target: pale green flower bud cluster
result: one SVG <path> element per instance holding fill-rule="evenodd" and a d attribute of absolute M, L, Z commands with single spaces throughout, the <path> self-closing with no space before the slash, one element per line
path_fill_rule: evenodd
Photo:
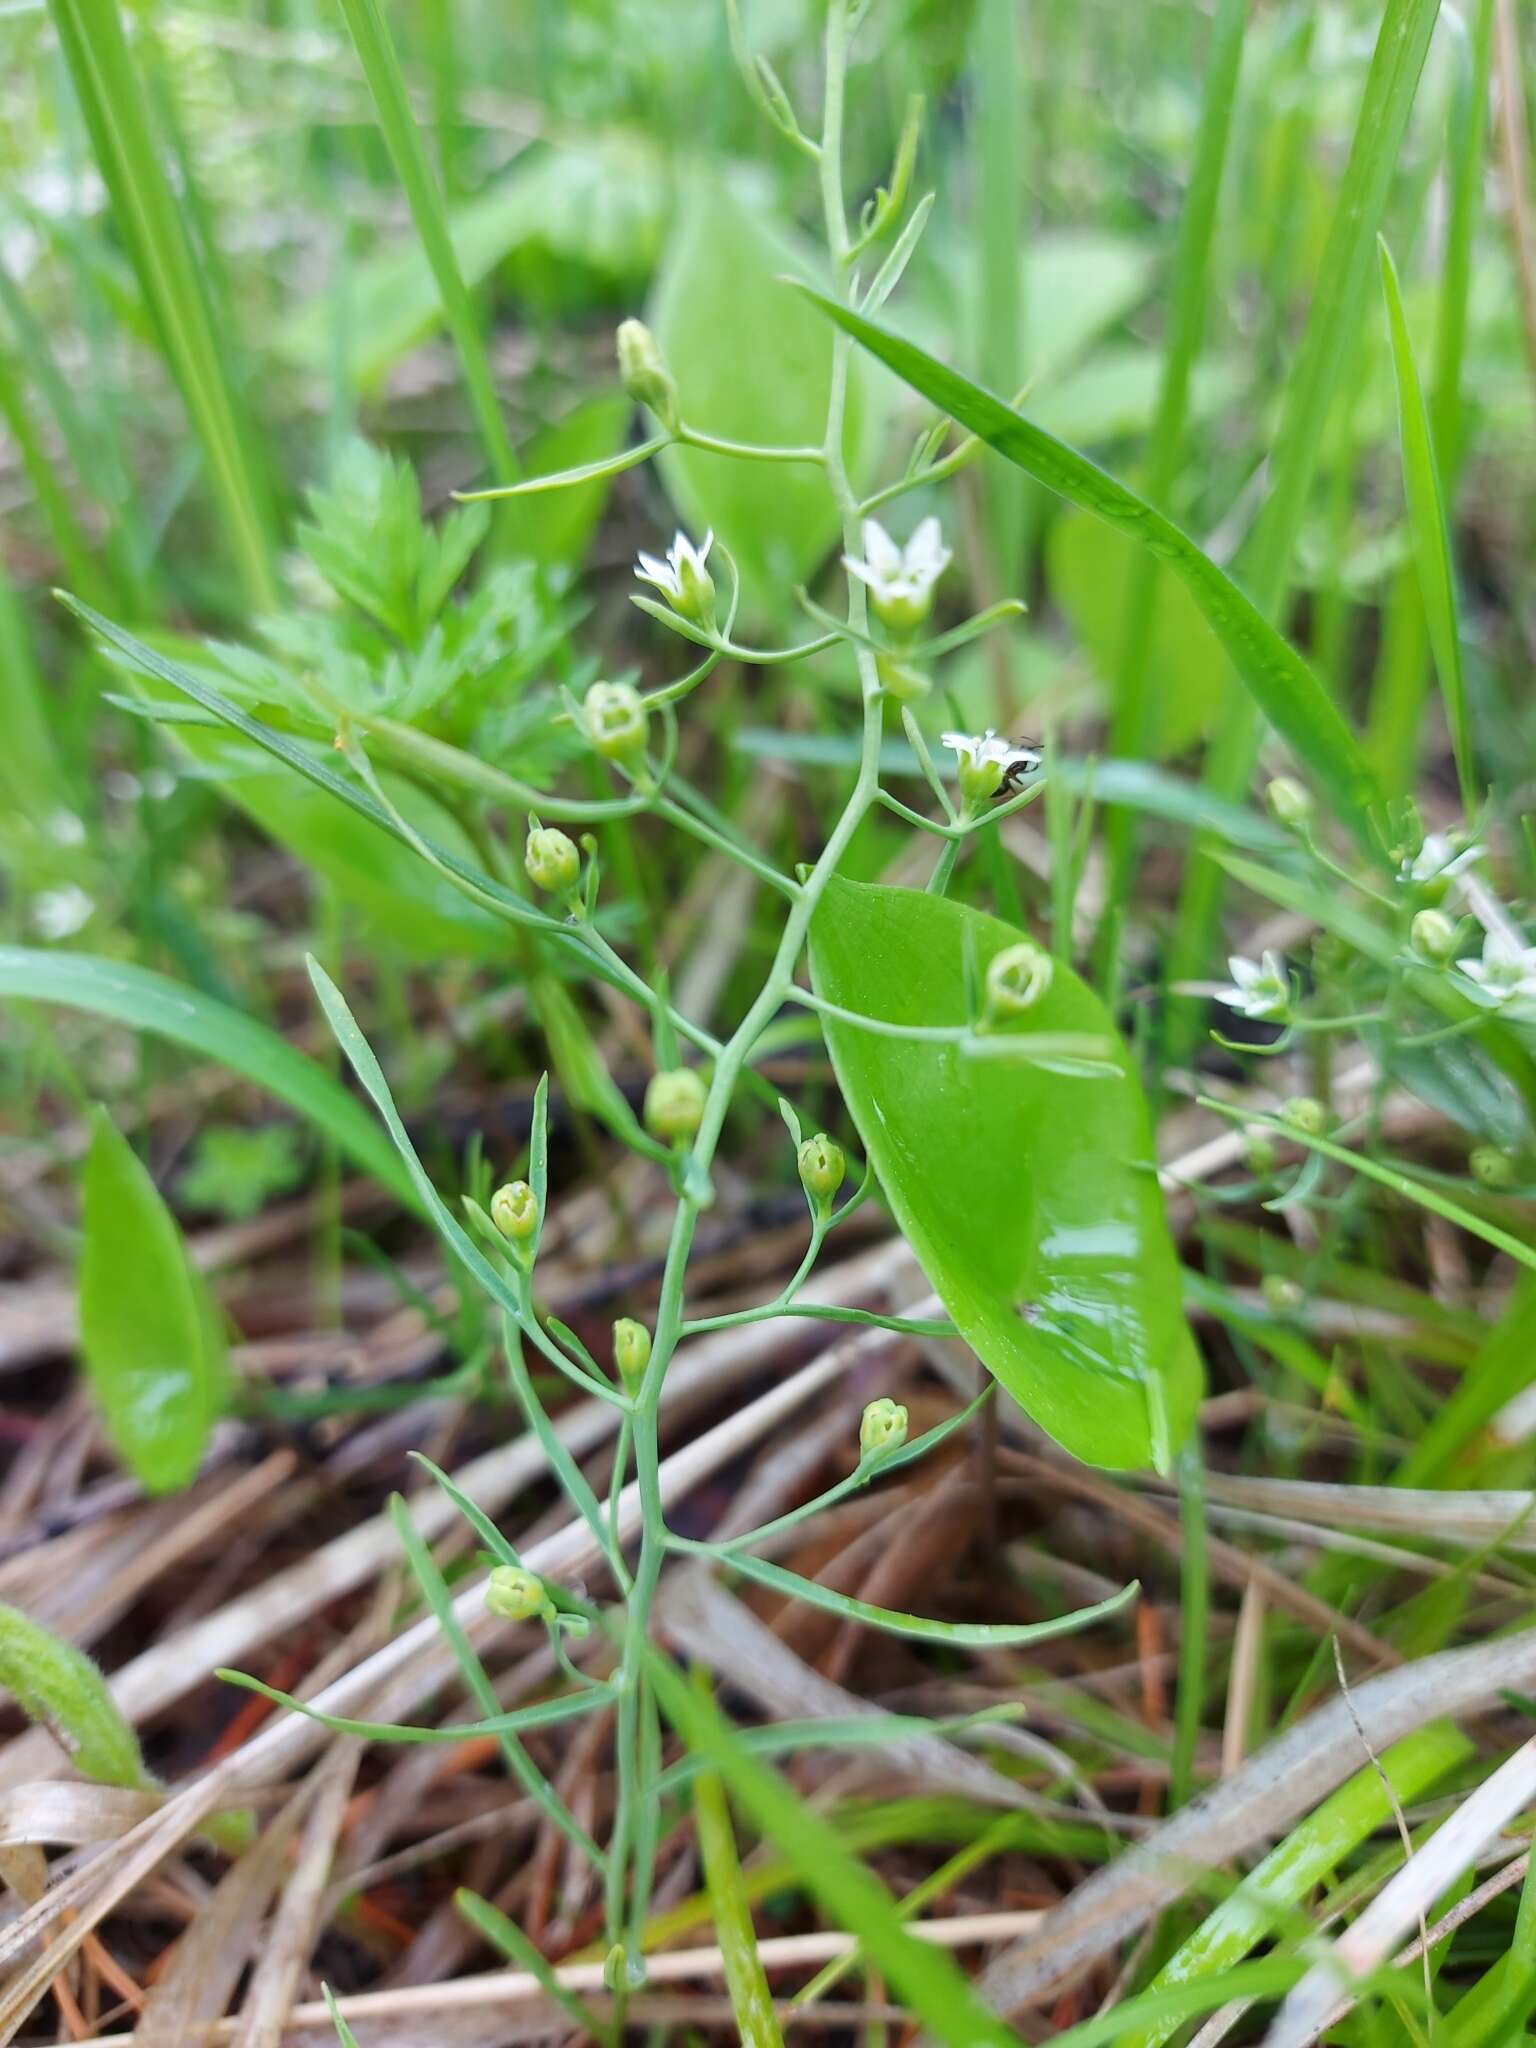
<path fill-rule="evenodd" d="M 644 1324 L 632 1318 L 622 1318 L 614 1322 L 612 1333 L 613 1359 L 623 1386 L 632 1396 L 638 1392 L 651 1356 L 652 1348 L 651 1334 Z"/>
<path fill-rule="evenodd" d="M 675 430 L 678 423 L 678 396 L 676 384 L 654 335 L 641 320 L 630 318 L 622 322 L 615 333 L 621 384 L 629 397 L 650 409 L 668 430 Z"/>
<path fill-rule="evenodd" d="M 867 1404 L 862 1414 L 859 1435 L 859 1448 L 863 1458 L 870 1459 L 888 1456 L 900 1448 L 907 1438 L 909 1417 L 907 1407 L 883 1396 Z"/>
<path fill-rule="evenodd" d="M 1054 969 L 1050 955 L 1033 941 L 1025 940 L 1002 950 L 989 962 L 985 977 L 984 1020 L 988 1025 L 1006 1024 L 1025 1014 L 1043 998 L 1051 986 Z"/>
<path fill-rule="evenodd" d="M 797 1164 L 802 1186 L 818 1209 L 825 1210 L 830 1204 L 841 1186 L 846 1174 L 846 1161 L 842 1149 L 824 1133 L 818 1133 L 803 1142 L 798 1148 Z"/>
<path fill-rule="evenodd" d="M 518 1180 L 498 1187 L 491 1198 L 490 1210 L 492 1219 L 500 1234 L 515 1245 L 525 1245 L 537 1236 L 541 1221 L 540 1203 L 532 1188 L 526 1181 Z"/>
<path fill-rule="evenodd" d="M 644 1104 L 644 1122 L 652 1135 L 668 1143 L 684 1142 L 692 1138 L 701 1125 L 707 1094 L 706 1085 L 701 1074 L 694 1068 L 678 1068 L 653 1074 L 647 1087 Z"/>
<path fill-rule="evenodd" d="M 579 886 L 581 873 L 581 861 L 578 849 L 569 836 L 558 828 L 544 827 L 532 819 L 525 843 L 524 863 L 525 871 L 534 886 L 547 893 L 568 896 Z"/>
<path fill-rule="evenodd" d="M 549 1620 L 556 1611 L 544 1582 L 523 1567 L 503 1565 L 495 1567 L 489 1575 L 485 1597 L 486 1608 L 497 1619 L 514 1622 L 538 1618 Z"/>
<path fill-rule="evenodd" d="M 649 732 L 649 715 L 639 693 L 629 684 L 598 681 L 588 689 L 583 704 L 583 723 L 590 745 L 604 759 L 621 764 L 632 771 L 643 768 Z"/>

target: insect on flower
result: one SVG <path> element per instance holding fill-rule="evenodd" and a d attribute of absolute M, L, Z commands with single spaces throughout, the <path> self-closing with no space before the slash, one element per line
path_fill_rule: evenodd
<path fill-rule="evenodd" d="M 962 794 L 975 803 L 1005 791 L 1011 794 L 1018 789 L 1024 778 L 1038 770 L 1043 763 L 1043 751 L 1038 743 L 1024 739 L 1013 741 L 989 730 L 979 737 L 958 732 L 942 733 L 940 743 L 956 752 L 958 773 Z"/>

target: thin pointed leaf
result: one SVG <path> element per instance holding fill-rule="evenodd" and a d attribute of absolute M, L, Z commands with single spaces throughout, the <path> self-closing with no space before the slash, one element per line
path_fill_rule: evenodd
<path fill-rule="evenodd" d="M 1087 1627 L 1121 1612 L 1140 1590 L 1134 1581 L 1106 1600 L 1036 1624 L 982 1624 L 952 1623 L 907 1614 L 867 1603 L 748 1554 L 732 1553 L 729 1561 L 731 1568 L 776 1592 L 865 1625 L 910 1638 L 972 1648 L 1000 1648 L 1041 1641 Z"/>
<path fill-rule="evenodd" d="M 455 1891 L 454 1902 L 458 1911 L 492 1948 L 536 1978 L 550 1998 L 578 2028 L 580 2038 L 609 2043 L 613 2037 L 613 2028 L 600 2022 L 576 1992 L 564 1985 L 543 1952 L 506 1914 L 475 1892 L 461 1887 Z"/>
<path fill-rule="evenodd" d="M 1408 522 L 1428 635 L 1441 685 L 1465 812 L 1470 818 L 1477 803 L 1470 718 L 1461 655 L 1455 577 L 1450 538 L 1429 412 L 1420 380 L 1394 262 L 1385 240 L 1378 238 L 1380 266 L 1393 355 Z"/>
<path fill-rule="evenodd" d="M 743 1880 L 732 1823 L 721 1779 L 714 1769 L 700 1771 L 693 1787 L 695 1826 L 728 1991 L 742 2048 L 783 2048 L 783 2040 L 758 1948 L 750 1905 Z"/>
<path fill-rule="evenodd" d="M 798 288 L 875 356 L 949 416 L 1050 489 L 1153 550 L 1185 584 L 1263 713 L 1325 790 L 1341 820 L 1364 846 L 1377 845 L 1373 816 L 1381 802 L 1374 775 L 1350 729 L 1315 674 L 1230 577 L 1164 514 L 1072 448 L 1013 411 L 1007 404 L 902 337 L 803 284 Z"/>
<path fill-rule="evenodd" d="M 365 1740 L 398 1745 L 450 1744 L 492 1735 L 505 1735 L 557 1725 L 575 1718 L 612 1697 L 606 1689 L 597 1687 L 543 1701 L 521 1709 L 492 1714 L 477 1722 L 431 1726 L 374 1722 L 333 1715 L 317 1709 L 290 1694 L 243 1673 L 222 1667 L 212 1675 L 224 1682 L 256 1694 L 333 1731 Z"/>

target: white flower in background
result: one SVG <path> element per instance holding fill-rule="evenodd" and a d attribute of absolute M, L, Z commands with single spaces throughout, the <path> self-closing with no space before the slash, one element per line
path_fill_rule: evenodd
<path fill-rule="evenodd" d="M 705 566 L 714 538 L 712 531 L 707 534 L 701 547 L 697 549 L 682 531 L 678 531 L 664 561 L 644 552 L 639 553 L 635 574 L 639 580 L 653 584 L 676 612 L 697 624 L 708 624 L 713 616 L 715 592 L 713 582 Z"/>
<path fill-rule="evenodd" d="M 1426 835 L 1419 851 L 1404 867 L 1405 878 L 1415 883 L 1448 882 L 1481 859 L 1483 850 L 1476 842 L 1463 844 L 1459 838 L 1446 833 L 1432 831 Z"/>
<path fill-rule="evenodd" d="M 31 919 L 34 928 L 43 939 L 55 941 L 73 936 L 87 923 L 96 908 L 93 899 L 76 884 L 65 884 L 39 893 L 32 906 Z"/>
<path fill-rule="evenodd" d="M 1486 934 L 1481 959 L 1464 959 L 1457 962 L 1458 970 L 1475 984 L 1483 1001 L 1500 1006 L 1514 1002 L 1536 1004 L 1536 947 L 1525 946 L 1517 935 L 1494 929 Z"/>
<path fill-rule="evenodd" d="M 982 736 L 975 736 L 953 731 L 941 734 L 941 743 L 957 754 L 957 774 L 963 795 L 972 803 L 984 802 L 1006 785 L 1012 785 L 1018 778 L 1039 768 L 1043 758 L 1038 748 L 1009 740 L 988 729 Z"/>
<path fill-rule="evenodd" d="M 875 616 L 886 626 L 898 632 L 910 632 L 928 616 L 935 584 L 953 557 L 944 544 L 938 518 L 930 516 L 921 521 L 903 550 L 875 519 L 865 519 L 862 529 L 864 559 L 843 556 L 844 568 L 868 587 Z"/>
<path fill-rule="evenodd" d="M 47 832 L 56 844 L 65 847 L 76 847 L 84 844 L 86 832 L 83 820 L 73 811 L 62 808 L 53 812 L 46 821 Z"/>
<path fill-rule="evenodd" d="M 1266 950 L 1259 963 L 1241 956 L 1230 957 L 1228 963 L 1233 985 L 1216 991 L 1216 999 L 1240 1014 L 1254 1020 L 1276 1020 L 1284 1015 L 1291 1002 L 1291 988 L 1282 960 L 1274 950 Z"/>

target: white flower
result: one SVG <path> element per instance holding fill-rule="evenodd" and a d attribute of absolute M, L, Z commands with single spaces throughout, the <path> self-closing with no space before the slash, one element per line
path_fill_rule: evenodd
<path fill-rule="evenodd" d="M 59 845 L 65 847 L 76 847 L 84 844 L 86 833 L 84 822 L 77 814 L 67 809 L 62 808 L 53 812 L 46 821 L 46 828 L 51 838 Z"/>
<path fill-rule="evenodd" d="M 862 529 L 864 560 L 843 556 L 845 569 L 869 587 L 873 611 L 884 624 L 900 631 L 912 631 L 930 612 L 934 586 L 952 558 L 944 544 L 938 519 L 930 516 L 921 521 L 903 550 L 875 519 L 865 519 Z"/>
<path fill-rule="evenodd" d="M 1436 881 L 1447 882 L 1482 858 L 1482 847 L 1475 843 L 1463 844 L 1450 834 L 1432 831 L 1426 834 L 1419 852 L 1404 867 L 1404 875 L 1407 880 L 1420 884 Z"/>
<path fill-rule="evenodd" d="M 32 923 L 39 935 L 48 940 L 61 940 L 74 935 L 84 926 L 94 912 L 95 902 L 83 889 L 73 884 L 66 884 L 39 893 L 32 906 Z"/>
<path fill-rule="evenodd" d="M 644 552 L 639 554 L 635 572 L 638 579 L 652 584 L 679 614 L 702 625 L 713 616 L 714 585 L 705 565 L 714 539 L 712 531 L 707 534 L 701 548 L 696 549 L 686 535 L 679 529 L 664 562 Z"/>
<path fill-rule="evenodd" d="M 1234 986 L 1216 990 L 1216 999 L 1235 1011 L 1254 1020 L 1275 1020 L 1284 1015 L 1291 1001 L 1291 989 L 1283 962 L 1276 952 L 1266 949 L 1259 963 L 1240 956 L 1229 957 L 1228 965 Z"/>
<path fill-rule="evenodd" d="M 1043 758 L 1039 750 L 1026 744 L 1012 742 L 989 729 L 980 737 L 957 732 L 947 732 L 941 735 L 941 743 L 957 753 L 957 772 L 963 795 L 972 802 L 980 802 L 994 795 L 1005 785 L 1038 768 Z"/>
<path fill-rule="evenodd" d="M 1513 1002 L 1536 1003 L 1536 947 L 1524 946 L 1518 938 L 1499 929 L 1486 933 L 1481 959 L 1464 959 L 1456 963 L 1460 971 L 1475 984 L 1483 1001 L 1500 1006 Z"/>

